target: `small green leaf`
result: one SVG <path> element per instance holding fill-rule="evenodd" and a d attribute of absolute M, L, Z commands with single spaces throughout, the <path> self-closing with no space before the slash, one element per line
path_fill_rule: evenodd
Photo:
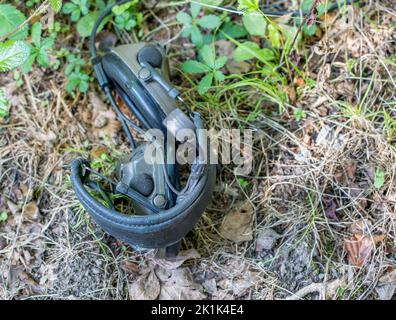
<path fill-rule="evenodd" d="M 322 16 L 326 11 L 326 6 L 327 4 L 327 9 L 331 7 L 332 6 L 332 2 L 330 1 L 324 1 L 325 3 L 318 4 L 316 8 L 318 12 L 318 17 Z M 313 6 L 315 0 L 303 0 L 301 7 L 302 10 L 307 12 L 312 8 L 312 4 Z"/>
<path fill-rule="evenodd" d="M 234 57 L 235 61 L 240 62 L 248 60 L 254 58 L 257 53 L 260 49 L 260 46 L 256 43 L 254 42 L 249 41 L 242 43 L 234 52 Z"/>
<path fill-rule="evenodd" d="M 34 23 L 31 29 L 31 30 L 32 41 L 36 47 L 40 47 L 41 39 L 42 26 L 40 22 L 35 22 L 37 23 Z"/>
<path fill-rule="evenodd" d="M 215 69 L 221 69 L 226 63 L 228 59 L 226 56 L 223 56 L 216 59 L 215 64 Z"/>
<path fill-rule="evenodd" d="M 275 59 L 275 55 L 273 51 L 267 48 L 265 48 L 260 50 L 259 49 L 258 53 L 262 61 L 271 61 Z"/>
<path fill-rule="evenodd" d="M 176 16 L 177 21 L 185 25 L 188 25 L 192 23 L 192 17 L 188 14 L 186 12 L 180 11 L 182 12 L 178 12 L 178 14 Z"/>
<path fill-rule="evenodd" d="M 61 10 L 62 6 L 62 0 L 51 0 L 49 1 L 52 8 L 55 13 L 57 13 Z"/>
<path fill-rule="evenodd" d="M 197 23 L 202 27 L 208 29 L 215 29 L 219 27 L 221 23 L 221 19 L 217 16 L 213 15 L 207 15 L 199 19 Z"/>
<path fill-rule="evenodd" d="M 0 222 L 6 222 L 8 218 L 8 216 L 7 212 L 1 212 L 0 215 Z"/>
<path fill-rule="evenodd" d="M 9 108 L 8 104 L 9 104 L 7 97 L 6 97 L 4 92 L 2 88 L 0 88 L 0 118 L 3 118 L 7 116 L 9 112 Z"/>
<path fill-rule="evenodd" d="M 280 41 L 281 35 L 279 31 L 271 24 L 268 27 L 268 29 L 269 39 L 273 47 L 278 48 L 280 47 Z"/>
<path fill-rule="evenodd" d="M 67 3 L 63 6 L 63 13 L 68 14 L 70 14 L 75 10 L 76 6 L 74 3 L 69 2 Z"/>
<path fill-rule="evenodd" d="M 201 47 L 203 44 L 203 37 L 198 27 L 194 25 L 194 26 L 191 27 L 191 39 L 194 45 L 195 44 L 198 48 Z"/>
<path fill-rule="evenodd" d="M 211 70 L 207 65 L 195 60 L 189 60 L 185 62 L 184 62 L 182 66 L 182 70 L 187 73 L 189 73 L 196 74 L 209 72 Z"/>
<path fill-rule="evenodd" d="M 35 60 L 38 55 L 38 52 L 34 48 L 30 50 L 32 51 L 28 58 L 23 65 L 22 69 L 25 74 L 30 72 L 32 68 L 33 64 Z"/>
<path fill-rule="evenodd" d="M 0 43 L 0 72 L 5 72 L 15 68 L 22 65 L 26 60 L 29 56 L 30 52 L 30 47 L 22 41 L 9 41 L 4 43 Z"/>
<path fill-rule="evenodd" d="M 0 4 L 0 39 L 7 34 L 14 31 L 19 25 L 23 23 L 26 19 L 25 15 L 15 7 L 11 5 L 7 4 Z M 26 25 L 18 31 L 13 34 L 8 38 L 11 40 L 21 40 L 25 39 L 28 35 L 28 26 Z"/>
<path fill-rule="evenodd" d="M 296 121 L 300 121 L 306 118 L 307 117 L 306 113 L 303 109 L 299 108 L 295 109 L 293 113 L 294 115 L 294 117 Z"/>
<path fill-rule="evenodd" d="M 89 37 L 97 20 L 100 14 L 99 12 L 91 12 L 79 20 L 78 24 L 77 25 L 77 30 L 82 37 Z M 98 32 L 100 31 L 103 26 L 104 23 L 102 23 L 100 28 L 98 28 Z"/>
<path fill-rule="evenodd" d="M 218 39 L 226 39 L 226 38 L 223 33 L 227 34 L 230 37 L 234 39 L 245 37 L 248 33 L 244 26 L 234 23 L 230 22 L 226 22 L 221 26 L 221 31 L 218 35 Z"/>
<path fill-rule="evenodd" d="M 220 70 L 216 70 L 218 71 L 215 71 L 214 76 L 217 81 L 222 82 L 225 80 L 225 76 Z"/>
<path fill-rule="evenodd" d="M 384 186 L 385 180 L 385 173 L 379 168 L 377 168 L 375 174 L 374 180 L 374 184 L 375 188 L 379 189 Z"/>
<path fill-rule="evenodd" d="M 191 2 L 190 9 L 191 14 L 193 19 L 197 18 L 197 17 L 199 14 L 201 10 L 201 5 L 197 3 L 193 2 Z"/>
<path fill-rule="evenodd" d="M 254 11 L 259 11 L 260 9 L 259 4 L 259 0 L 238 0 L 239 5 L 238 8 L 240 10 L 246 10 L 247 12 Z"/>
<path fill-rule="evenodd" d="M 215 60 L 216 58 L 214 50 L 212 46 L 206 45 L 202 47 L 199 52 L 201 60 L 207 65 L 211 68 L 214 69 L 215 67 Z"/>
<path fill-rule="evenodd" d="M 112 10 L 112 11 L 115 15 L 119 15 L 123 13 L 138 2 L 139 1 L 133 0 L 135 1 L 132 1 L 125 3 L 121 5 L 116 5 Z"/>
<path fill-rule="evenodd" d="M 265 19 L 260 13 L 256 12 L 252 12 L 245 14 L 243 17 L 243 22 L 246 29 L 251 35 L 263 37 L 265 36 L 266 27 L 267 23 Z"/>
<path fill-rule="evenodd" d="M 198 87 L 198 91 L 200 95 L 203 95 L 211 88 L 213 80 L 213 74 L 211 73 L 209 74 L 207 74 L 200 82 Z"/>
<path fill-rule="evenodd" d="M 249 184 L 250 183 L 246 180 L 242 178 L 238 178 L 237 180 L 240 186 L 243 188 L 247 187 Z"/>
<path fill-rule="evenodd" d="M 80 82 L 79 87 L 79 91 L 82 93 L 84 93 L 88 91 L 89 87 L 89 83 L 85 81 L 81 81 L 83 82 Z"/>
<path fill-rule="evenodd" d="M 182 32 L 181 35 L 183 37 L 189 37 L 191 34 L 192 30 L 192 26 L 190 25 L 191 26 L 186 26 L 184 27 Z"/>
<path fill-rule="evenodd" d="M 211 6 L 216 6 L 216 7 L 220 5 L 221 3 L 222 5 L 223 0 L 198 0 L 198 2 L 199 2 L 205 5 L 205 4 Z"/>
<path fill-rule="evenodd" d="M 310 26 L 309 27 L 306 23 L 303 27 L 303 33 L 309 36 L 312 36 L 316 34 L 317 29 L 317 25 L 315 24 L 314 24 Z"/>

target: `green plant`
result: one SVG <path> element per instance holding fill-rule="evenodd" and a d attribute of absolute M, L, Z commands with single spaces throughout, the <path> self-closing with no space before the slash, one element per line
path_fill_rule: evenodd
<path fill-rule="evenodd" d="M 8 114 L 9 113 L 8 106 L 8 100 L 2 88 L 0 88 L 0 119 L 3 118 L 5 118 Z"/>
<path fill-rule="evenodd" d="M 247 41 L 243 43 L 238 43 L 238 46 L 234 52 L 233 56 L 235 60 L 239 62 L 249 60 L 255 58 L 257 58 L 261 61 L 266 62 L 274 61 L 275 57 L 274 53 L 271 49 L 267 48 L 261 48 L 257 43 L 249 41 Z"/>
<path fill-rule="evenodd" d="M 87 73 L 83 71 L 83 67 L 87 64 L 85 60 L 81 58 L 81 55 L 75 55 L 70 53 L 66 53 L 68 63 L 65 68 L 65 73 L 68 79 L 66 86 L 66 90 L 69 92 L 73 92 L 77 89 L 81 92 L 86 92 L 89 87 L 89 83 L 92 79 Z"/>
<path fill-rule="evenodd" d="M 182 37 L 191 37 L 191 42 L 199 48 L 203 46 L 204 42 L 204 37 L 201 32 L 200 27 L 210 30 L 218 28 L 221 24 L 221 19 L 217 16 L 212 14 L 206 15 L 200 18 L 198 17 L 200 13 L 201 9 L 201 5 L 193 2 L 192 1 L 189 14 L 181 10 L 177 15 L 177 19 L 183 26 Z"/>
<path fill-rule="evenodd" d="M 90 1 L 88 0 L 71 0 L 70 2 L 66 3 L 63 7 L 63 13 L 70 15 L 71 21 L 75 22 L 79 20 L 81 16 L 85 16 L 89 13 Z"/>
<path fill-rule="evenodd" d="M 258 36 L 265 37 L 266 34 L 267 22 L 263 15 L 258 12 L 252 11 L 253 12 L 248 12 L 244 14 L 243 18 L 242 18 L 244 26 L 249 33 L 250 34 L 254 36 Z"/>
<path fill-rule="evenodd" d="M 14 69 L 13 77 L 16 83 L 17 87 L 21 87 L 24 83 L 23 79 L 21 77 L 21 73 L 17 68 L 15 71 Z"/>
<path fill-rule="evenodd" d="M 315 7 L 314 12 L 315 10 L 314 18 L 307 22 L 305 22 L 302 28 L 302 32 L 306 35 L 307 35 L 311 36 L 315 34 L 317 30 L 317 25 L 316 18 L 318 17 L 322 17 L 325 13 L 327 9 L 331 6 L 331 1 L 323 1 L 323 3 L 317 4 L 322 1 L 312 0 L 303 0 L 301 7 L 303 11 L 307 12 L 311 11 L 311 8 Z M 296 21 L 297 26 L 300 26 L 304 21 L 304 19 L 298 18 Z"/>
<path fill-rule="evenodd" d="M 201 95 L 205 94 L 211 87 L 214 80 L 220 82 L 224 81 L 225 77 L 221 70 L 226 63 L 228 59 L 226 56 L 216 57 L 215 51 L 213 47 L 208 45 L 204 45 L 199 51 L 199 57 L 200 61 L 194 60 L 189 60 L 183 63 L 182 68 L 184 72 L 192 74 L 206 74 L 200 81 L 198 86 L 198 90 Z"/>
<path fill-rule="evenodd" d="M 137 21 L 132 17 L 132 13 L 126 11 L 121 14 L 116 16 L 115 19 L 116 26 L 121 29 L 125 29 L 125 30 L 129 31 L 137 25 Z"/>
<path fill-rule="evenodd" d="M 23 41 L 27 38 L 29 32 L 26 18 L 24 14 L 14 6 L 7 4 L 0 4 L 0 39 L 2 39 L 0 43 L 0 72 L 6 72 L 16 68 L 24 64 L 28 60 L 30 60 L 31 64 L 37 59 L 40 65 L 46 66 L 49 64 L 48 51 L 53 45 L 53 41 L 49 38 L 41 39 L 41 24 L 37 22 L 33 26 L 31 31 L 32 41 L 33 45 L 29 45 Z M 45 2 L 40 6 L 41 9 L 36 11 L 41 12 L 50 7 L 56 12 L 58 12 L 62 5 L 62 0 L 50 0 L 49 3 Z M 33 4 L 37 2 L 32 2 Z"/>
<path fill-rule="evenodd" d="M 396 119 L 389 113 L 385 110 L 384 109 L 383 114 L 384 126 L 385 128 L 388 141 L 392 143 L 392 142 L 396 141 Z"/>
<path fill-rule="evenodd" d="M 89 87 L 89 83 L 92 79 L 89 75 L 85 73 L 80 71 L 81 72 L 75 72 L 71 73 L 68 77 L 68 82 L 66 86 L 66 90 L 69 92 L 73 92 L 77 87 L 79 91 L 83 93 L 87 91 Z"/>
<path fill-rule="evenodd" d="M 1 212 L 0 215 L 0 223 L 5 222 L 7 221 L 8 217 L 8 216 L 7 212 Z"/>
<path fill-rule="evenodd" d="M 30 72 L 35 61 L 41 66 L 45 68 L 50 67 L 50 60 L 49 55 L 53 48 L 55 41 L 53 37 L 48 37 L 42 38 L 42 26 L 40 22 L 36 22 L 31 29 L 31 33 L 32 43 L 30 46 L 30 50 L 31 52 L 29 57 L 25 63 L 22 70 L 26 73 Z"/>
<path fill-rule="evenodd" d="M 374 187 L 377 189 L 379 189 L 384 185 L 385 181 L 385 175 L 384 171 L 379 168 L 377 168 L 375 173 L 374 182 Z"/>
<path fill-rule="evenodd" d="M 300 108 L 298 108 L 294 110 L 293 114 L 296 121 L 300 121 L 306 118 L 307 116 L 306 112 L 302 109 Z"/>
<path fill-rule="evenodd" d="M 241 187 L 242 188 L 244 189 L 245 188 L 249 185 L 249 181 L 246 180 L 242 178 L 238 178 L 237 180 L 239 184 Z"/>
<path fill-rule="evenodd" d="M 19 40 L 15 41 L 11 40 L 4 43 L 0 43 L 0 72 L 6 72 L 16 68 L 24 63 L 28 58 L 30 54 L 30 48 L 27 44 Z"/>

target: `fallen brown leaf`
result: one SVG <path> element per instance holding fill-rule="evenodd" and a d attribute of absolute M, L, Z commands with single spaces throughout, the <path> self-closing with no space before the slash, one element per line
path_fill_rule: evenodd
<path fill-rule="evenodd" d="M 263 229 L 258 232 L 256 242 L 256 251 L 259 252 L 265 250 L 271 250 L 274 246 L 276 242 L 280 237 L 280 236 L 277 232 L 272 229 Z"/>
<path fill-rule="evenodd" d="M 188 249 L 190 250 L 185 250 L 180 252 L 177 257 L 163 259 L 155 258 L 153 260 L 155 263 L 165 269 L 172 270 L 172 269 L 176 269 L 182 265 L 187 260 L 200 258 L 200 254 L 194 249 Z"/>
<path fill-rule="evenodd" d="M 391 300 L 395 293 L 396 289 L 396 268 L 391 268 L 391 270 L 387 271 L 384 275 L 380 277 L 377 285 L 375 289 L 377 293 L 380 300 Z"/>
<path fill-rule="evenodd" d="M 137 273 L 139 271 L 139 267 L 136 263 L 129 261 L 124 261 L 121 266 L 121 268 L 125 271 L 129 273 Z"/>
<path fill-rule="evenodd" d="M 337 220 L 338 218 L 336 214 L 337 205 L 335 200 L 334 199 L 330 199 L 332 200 L 328 201 L 327 205 L 325 209 L 325 214 L 327 218 Z"/>
<path fill-rule="evenodd" d="M 160 284 L 155 272 L 152 270 L 140 276 L 137 280 L 132 283 L 128 285 L 129 295 L 130 300 L 156 300 L 160 293 Z"/>
<path fill-rule="evenodd" d="M 107 154 L 109 150 L 107 149 L 109 148 L 103 147 L 96 147 L 98 148 L 94 148 L 90 153 L 91 157 L 94 159 L 99 159 L 102 155 L 103 154 Z"/>
<path fill-rule="evenodd" d="M 220 234 L 225 238 L 236 242 L 245 241 L 249 241 L 253 239 L 253 232 L 252 228 L 253 222 L 254 208 L 249 201 L 240 203 L 236 204 L 235 208 L 228 213 L 224 218 L 221 225 L 220 230 Z"/>
<path fill-rule="evenodd" d="M 161 282 L 161 290 L 159 298 L 161 300 L 201 300 L 206 297 L 201 291 L 203 290 L 202 286 L 194 282 L 190 271 L 186 268 L 179 268 L 170 272 L 170 275 Z"/>
<path fill-rule="evenodd" d="M 361 235 L 366 234 L 370 234 L 372 230 L 372 224 L 369 220 L 365 219 L 361 219 L 352 223 L 349 228 L 349 232 L 353 234 Z"/>
<path fill-rule="evenodd" d="M 39 215 L 39 209 L 37 204 L 36 201 L 31 201 L 31 202 L 27 204 L 24 208 L 23 212 L 25 216 L 29 219 L 33 220 L 37 220 L 37 219 Z"/>
<path fill-rule="evenodd" d="M 284 91 L 287 93 L 289 100 L 292 105 L 296 105 L 295 104 L 297 100 L 297 95 L 296 90 L 294 86 L 286 86 L 285 88 L 284 86 Z"/>
<path fill-rule="evenodd" d="M 354 234 L 350 239 L 344 239 L 344 248 L 347 252 L 350 263 L 359 268 L 363 266 L 370 258 L 375 250 L 377 244 L 381 242 L 385 239 L 384 235 L 378 235 L 368 236 L 358 235 Z"/>

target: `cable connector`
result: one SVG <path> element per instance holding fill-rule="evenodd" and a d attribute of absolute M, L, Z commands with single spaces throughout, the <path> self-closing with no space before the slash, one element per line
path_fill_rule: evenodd
<path fill-rule="evenodd" d="M 92 59 L 92 63 L 95 74 L 99 84 L 102 89 L 104 90 L 104 88 L 108 86 L 108 80 L 103 68 L 100 58 L 97 57 Z"/>

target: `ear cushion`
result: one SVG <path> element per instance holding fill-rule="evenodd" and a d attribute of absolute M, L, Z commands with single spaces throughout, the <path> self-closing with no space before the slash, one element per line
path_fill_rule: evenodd
<path fill-rule="evenodd" d="M 149 63 L 152 67 L 156 68 L 160 68 L 162 64 L 163 56 L 160 50 L 156 47 L 152 45 L 148 45 L 144 47 L 138 52 L 138 53 L 137 57 L 140 64 L 147 63 Z"/>

